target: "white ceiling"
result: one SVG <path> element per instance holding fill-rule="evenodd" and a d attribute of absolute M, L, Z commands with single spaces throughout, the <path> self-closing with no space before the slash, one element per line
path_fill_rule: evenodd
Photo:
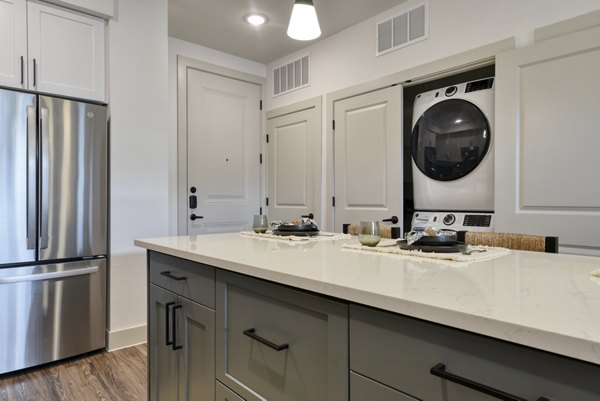
<path fill-rule="evenodd" d="M 287 26 L 293 5 L 293 0 L 169 0 L 169 32 L 170 36 L 265 64 L 305 47 L 314 41 L 304 42 L 291 39 L 286 35 Z M 320 39 L 324 38 L 400 4 L 407 0 L 314 0 L 322 33 Z M 270 21 L 261 27 L 255 27 L 243 21 L 243 16 L 250 12 L 256 12 L 266 15 Z"/>

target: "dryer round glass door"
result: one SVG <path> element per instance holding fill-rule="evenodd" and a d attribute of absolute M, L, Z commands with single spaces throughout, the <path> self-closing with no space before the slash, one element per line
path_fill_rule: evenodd
<path fill-rule="evenodd" d="M 486 155 L 491 143 L 491 130 L 487 119 L 483 113 L 471 102 L 459 99 L 450 99 L 438 103 L 426 110 L 418 120 L 413 129 L 412 136 L 412 156 L 416 165 L 421 172 L 432 179 L 440 181 L 449 181 L 458 179 L 467 175 L 477 167 Z"/>

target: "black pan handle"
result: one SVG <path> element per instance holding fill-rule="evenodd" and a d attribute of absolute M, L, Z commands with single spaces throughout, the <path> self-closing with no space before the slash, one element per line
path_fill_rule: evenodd
<path fill-rule="evenodd" d="M 165 326 L 166 332 L 165 336 L 166 340 L 165 344 L 166 346 L 174 344 L 173 343 L 173 342 L 170 338 L 170 331 L 169 329 L 171 325 L 170 318 L 170 310 L 171 306 L 175 305 L 175 302 L 170 302 L 165 304 L 166 312 L 166 322 Z"/>
<path fill-rule="evenodd" d="M 312 220 L 314 217 L 313 213 L 309 213 L 308 215 L 301 215 L 301 217 L 306 218 L 308 218 Z"/>
<path fill-rule="evenodd" d="M 182 308 L 182 305 L 174 305 L 172 309 L 173 310 L 172 323 L 172 329 L 173 337 L 172 346 L 172 350 L 177 350 L 183 348 L 183 346 L 178 346 L 177 343 L 177 317 L 176 313 L 178 309 Z"/>
<path fill-rule="evenodd" d="M 243 333 L 245 335 L 277 351 L 280 351 L 289 348 L 289 346 L 287 343 L 281 344 L 276 344 L 262 337 L 261 337 L 255 333 L 255 328 L 249 328 L 251 329 L 244 330 Z"/>
<path fill-rule="evenodd" d="M 188 278 L 185 276 L 177 276 L 173 275 L 170 271 L 164 271 L 160 273 L 160 274 L 174 280 L 179 281 L 185 280 Z"/>
<path fill-rule="evenodd" d="M 501 400 L 508 401 L 527 401 L 527 400 L 490 387 L 463 377 L 447 372 L 444 363 L 439 363 L 430 369 L 430 373 L 435 376 L 441 377 L 441 378 L 475 390 Z M 544 401 L 543 396 L 537 400 L 540 401 Z"/>
<path fill-rule="evenodd" d="M 397 224 L 399 220 L 397 216 L 392 216 L 391 218 L 387 219 L 383 219 L 382 222 L 391 222 L 393 224 Z"/>

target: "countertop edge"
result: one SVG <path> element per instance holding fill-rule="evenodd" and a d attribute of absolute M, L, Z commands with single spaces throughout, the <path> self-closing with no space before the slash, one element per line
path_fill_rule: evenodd
<path fill-rule="evenodd" d="M 328 296 L 354 303 L 412 317 L 525 346 L 595 364 L 600 366 L 600 343 L 561 334 L 492 319 L 403 299 L 393 298 L 383 295 L 306 278 L 251 266 L 152 243 L 144 240 L 135 240 L 134 244 L 138 247 L 213 266 L 221 269 Z"/>

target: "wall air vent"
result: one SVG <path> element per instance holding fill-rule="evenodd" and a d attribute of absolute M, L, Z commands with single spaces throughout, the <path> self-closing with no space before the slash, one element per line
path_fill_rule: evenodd
<path fill-rule="evenodd" d="M 309 72 L 310 59 L 308 54 L 304 56 L 273 69 L 273 97 L 275 97 L 310 85 Z"/>
<path fill-rule="evenodd" d="M 376 57 L 428 38 L 428 3 L 425 2 L 401 14 L 389 18 L 377 24 L 376 37 Z"/>

